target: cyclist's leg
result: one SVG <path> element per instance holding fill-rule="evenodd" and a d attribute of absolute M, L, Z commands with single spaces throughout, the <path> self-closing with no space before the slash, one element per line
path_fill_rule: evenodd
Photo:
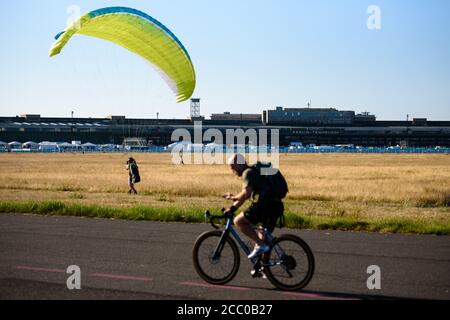
<path fill-rule="evenodd" d="M 264 228 L 262 227 L 258 227 L 256 230 L 258 236 L 263 242 L 265 241 L 265 237 Z"/>
<path fill-rule="evenodd" d="M 250 219 L 246 213 L 248 210 L 245 212 L 243 212 L 236 216 L 234 220 L 234 224 L 238 227 L 241 232 L 243 233 L 258 245 L 262 245 L 264 243 L 263 242 L 260 238 L 256 232 L 253 227 L 253 222 L 251 217 L 250 215 Z"/>
<path fill-rule="evenodd" d="M 282 202 L 274 201 L 272 202 L 267 203 L 264 205 L 263 214 L 263 227 L 267 229 L 272 234 L 274 230 L 280 217 L 283 215 L 284 211 L 284 206 Z"/>

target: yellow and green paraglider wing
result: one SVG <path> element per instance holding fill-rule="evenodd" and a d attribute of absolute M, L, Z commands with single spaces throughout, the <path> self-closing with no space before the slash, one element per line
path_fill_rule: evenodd
<path fill-rule="evenodd" d="M 58 55 L 74 34 L 80 34 L 110 41 L 123 47 L 147 60 L 154 66 L 176 95 L 178 102 L 183 102 L 190 98 L 194 91 L 196 83 L 196 75 L 191 59 L 186 49 L 173 33 L 158 21 L 143 12 L 134 9 L 122 7 L 112 7 L 93 11 L 84 15 L 74 22 L 63 32 L 56 36 L 56 41 L 51 48 L 50 57 Z"/>

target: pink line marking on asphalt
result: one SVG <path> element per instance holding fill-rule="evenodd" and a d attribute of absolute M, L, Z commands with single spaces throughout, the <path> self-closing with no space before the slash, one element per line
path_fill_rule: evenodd
<path fill-rule="evenodd" d="M 308 298 L 326 300 L 360 300 L 356 298 L 351 298 L 337 297 L 329 296 L 318 294 L 309 293 L 291 292 L 285 292 L 284 295 L 297 296 L 297 297 Z"/>
<path fill-rule="evenodd" d="M 196 286 L 209 288 L 228 289 L 232 290 L 245 291 L 250 290 L 249 288 L 233 286 L 221 285 L 216 285 L 204 283 L 201 283 L 186 281 L 184 282 L 180 282 L 181 286 L 182 285 Z"/>
<path fill-rule="evenodd" d="M 44 268 L 25 266 L 16 266 L 16 269 L 22 270 L 35 271 L 40 272 L 57 273 L 66 273 L 66 270 L 58 269 Z"/>
<path fill-rule="evenodd" d="M 154 279 L 143 277 L 130 276 L 122 275 L 118 275 L 102 273 L 93 273 L 95 274 L 90 274 L 90 276 L 95 277 L 99 277 L 123 280 L 145 281 L 151 281 Z M 26 266 L 16 266 L 16 269 L 21 270 L 52 273 L 66 273 L 66 270 L 59 269 L 45 268 Z"/>
<path fill-rule="evenodd" d="M 150 281 L 154 280 L 152 278 L 140 277 L 133 276 L 119 275 L 110 274 L 102 273 L 93 273 L 95 274 L 90 274 L 90 276 L 95 277 L 109 278 L 113 279 L 124 280 L 145 281 Z"/>

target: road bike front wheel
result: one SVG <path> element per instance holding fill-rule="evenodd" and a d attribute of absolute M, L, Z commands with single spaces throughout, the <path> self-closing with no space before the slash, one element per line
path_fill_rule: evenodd
<path fill-rule="evenodd" d="M 212 284 L 221 285 L 225 284 L 232 280 L 236 275 L 238 271 L 240 263 L 240 257 L 239 250 L 235 242 L 228 236 L 223 241 L 222 246 L 218 246 L 223 235 L 223 231 L 210 231 L 204 233 L 198 237 L 194 245 L 193 252 L 193 260 L 195 269 L 202 279 Z"/>
<path fill-rule="evenodd" d="M 274 286 L 282 290 L 295 291 L 303 288 L 309 283 L 313 276 L 315 265 L 313 253 L 307 243 L 300 238 L 294 235 L 282 235 L 273 241 L 272 246 L 272 250 L 264 256 L 265 272 L 268 279 Z"/>

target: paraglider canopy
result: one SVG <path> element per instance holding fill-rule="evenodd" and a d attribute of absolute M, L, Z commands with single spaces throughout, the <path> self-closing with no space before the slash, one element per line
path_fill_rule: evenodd
<path fill-rule="evenodd" d="M 119 45 L 140 56 L 151 63 L 170 87 L 176 96 L 178 102 L 186 101 L 192 96 L 196 83 L 196 75 L 191 59 L 186 49 L 174 34 L 157 20 L 142 12 L 131 8 L 121 7 L 112 7 L 95 10 L 82 16 L 56 36 L 56 40 L 50 51 L 50 57 L 58 55 L 75 33 L 107 40 Z"/>

